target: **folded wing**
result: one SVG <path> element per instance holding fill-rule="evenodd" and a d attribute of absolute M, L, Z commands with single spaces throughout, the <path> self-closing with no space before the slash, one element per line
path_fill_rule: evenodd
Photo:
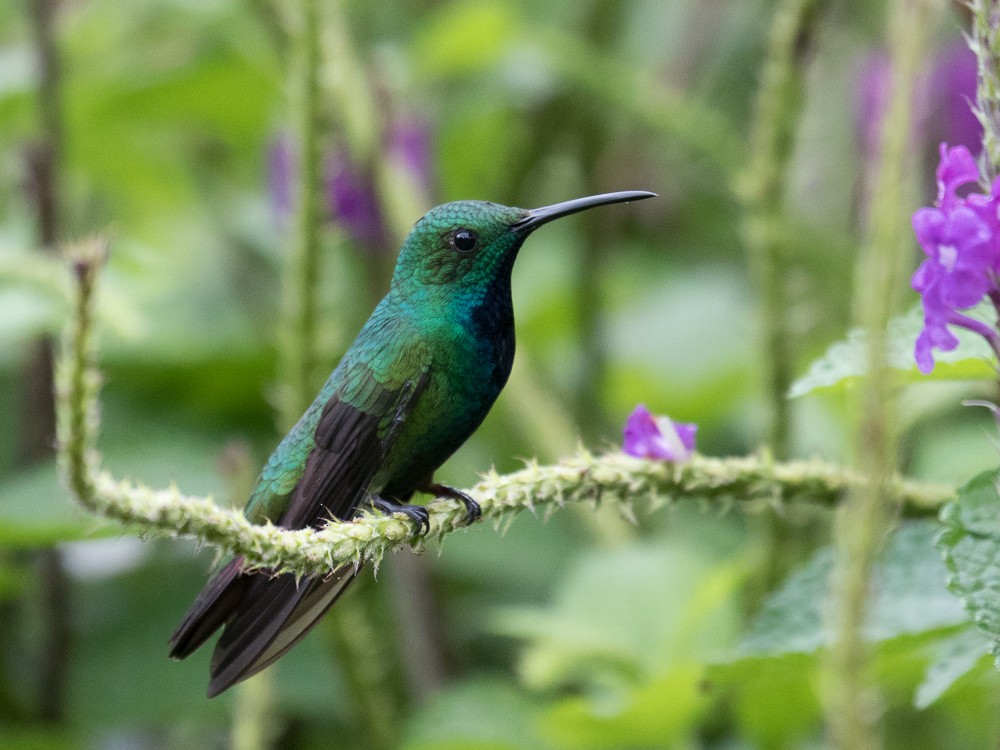
<path fill-rule="evenodd" d="M 425 383 L 425 370 L 395 390 L 382 387 L 368 370 L 363 380 L 353 379 L 353 388 L 339 388 L 323 406 L 307 445 L 311 445 L 304 462 L 290 463 L 280 445 L 263 471 L 246 513 L 257 521 L 262 509 L 285 506 L 276 523 L 285 528 L 322 527 L 329 519 L 348 520 L 353 517 L 397 432 Z M 210 698 L 271 664 L 304 637 L 356 577 L 361 567 L 355 565 L 341 566 L 322 578 L 299 579 L 292 574 L 270 575 L 267 570 L 244 574 L 241 556 L 230 561 L 203 589 L 170 640 L 172 658 L 184 658 L 195 650 L 220 626 L 226 626 L 213 654 L 209 690 Z M 277 495 L 283 481 L 290 477 L 281 474 L 282 460 L 299 476 L 285 499 Z M 289 446 L 294 450 L 296 437 L 292 434 Z"/>

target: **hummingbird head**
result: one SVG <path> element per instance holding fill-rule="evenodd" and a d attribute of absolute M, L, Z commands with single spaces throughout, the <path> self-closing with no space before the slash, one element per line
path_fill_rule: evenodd
<path fill-rule="evenodd" d="M 449 203 L 433 208 L 414 225 L 401 250 L 392 282 L 393 289 L 400 291 L 413 284 L 423 287 L 444 286 L 467 288 L 483 288 L 498 279 L 508 278 L 518 251 L 526 238 L 537 228 L 555 219 L 597 206 L 654 197 L 654 193 L 643 191 L 625 191 L 586 197 L 531 210 L 505 206 L 483 201 L 461 201 Z"/>

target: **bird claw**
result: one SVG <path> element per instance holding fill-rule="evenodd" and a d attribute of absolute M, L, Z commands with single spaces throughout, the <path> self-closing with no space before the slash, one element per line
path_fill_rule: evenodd
<path fill-rule="evenodd" d="M 399 513 L 404 515 L 416 524 L 416 530 L 418 534 L 424 534 L 430 531 L 429 514 L 427 510 L 424 506 L 399 504 L 381 497 L 375 496 L 372 501 L 373 507 L 387 515 L 391 515 L 395 513 Z"/>
<path fill-rule="evenodd" d="M 458 500 L 463 503 L 466 509 L 466 525 L 470 525 L 479 520 L 482 516 L 481 506 L 471 497 L 467 493 L 452 487 L 441 484 L 432 484 L 426 490 L 437 497 L 444 497 Z"/>

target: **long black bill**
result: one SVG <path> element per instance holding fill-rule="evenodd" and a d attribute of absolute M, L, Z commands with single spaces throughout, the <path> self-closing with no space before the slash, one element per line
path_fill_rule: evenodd
<path fill-rule="evenodd" d="M 620 191 L 575 199 L 531 210 L 526 216 L 512 225 L 513 229 L 528 233 L 555 219 L 602 205 L 639 200 L 658 196 L 654 193 L 645 191 Z"/>

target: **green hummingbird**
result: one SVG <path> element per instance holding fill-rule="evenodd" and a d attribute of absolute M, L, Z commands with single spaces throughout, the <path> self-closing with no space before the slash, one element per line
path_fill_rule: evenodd
<path fill-rule="evenodd" d="M 253 523 L 271 522 L 286 528 L 320 527 L 331 521 L 349 521 L 364 502 L 385 513 L 404 513 L 421 529 L 429 528 L 426 508 L 407 504 L 416 491 L 463 502 L 470 523 L 480 516 L 479 506 L 464 492 L 433 482 L 433 473 L 480 425 L 508 379 L 514 358 L 515 338 L 511 286 L 512 268 L 521 245 L 534 230 L 552 220 L 597 206 L 655 197 L 648 191 L 625 191 L 587 197 L 529 210 L 480 201 L 451 202 L 432 209 L 415 224 L 401 249 L 389 289 L 307 410 L 270 456 L 253 489 L 244 514 Z M 243 557 L 237 556 L 226 564 L 199 593 L 170 640 L 170 657 L 182 660 L 202 645 L 219 627 L 224 628 L 211 659 L 209 698 L 271 665 L 308 633 L 360 572 L 358 564 L 343 565 L 325 576 L 297 580 L 293 574 L 270 575 L 265 571 L 243 573 Z"/>

